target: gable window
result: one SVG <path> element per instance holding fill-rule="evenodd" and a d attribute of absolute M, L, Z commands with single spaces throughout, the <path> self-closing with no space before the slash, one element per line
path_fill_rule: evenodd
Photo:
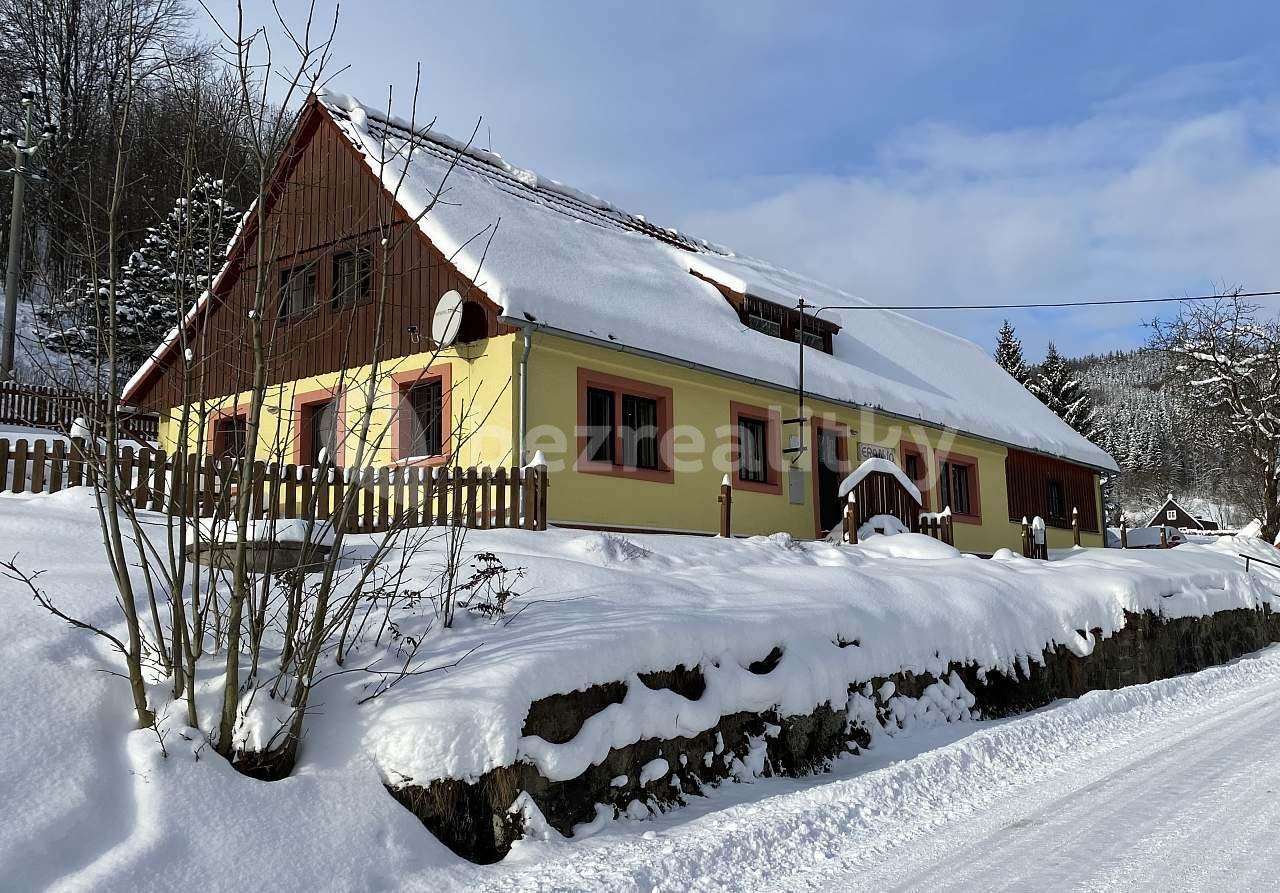
<path fill-rule="evenodd" d="M 670 482 L 673 478 L 670 464 L 664 454 L 666 433 L 670 430 L 671 394 L 670 389 L 579 368 L 578 470 L 590 473 L 611 474 L 655 481 Z"/>
<path fill-rule="evenodd" d="M 962 519 L 976 520 L 980 518 L 980 509 L 978 497 L 978 472 L 976 460 L 949 454 L 940 466 L 940 475 L 939 488 L 943 508 L 950 506 L 953 515 Z"/>
<path fill-rule="evenodd" d="M 224 458 L 235 459 L 245 456 L 247 441 L 247 417 L 243 415 L 220 416 L 212 424 L 212 453 L 215 458 Z"/>
<path fill-rule="evenodd" d="M 1048 518 L 1055 520 L 1064 521 L 1067 515 L 1065 494 L 1062 480 L 1050 479 L 1047 484 L 1048 494 L 1047 504 Z"/>
<path fill-rule="evenodd" d="M 1171 521 L 1176 521 L 1178 516 L 1176 510 L 1166 510 L 1166 520 Z"/>
<path fill-rule="evenodd" d="M 333 259 L 333 270 L 331 304 L 334 309 L 351 306 L 370 297 L 371 293 L 371 252 L 366 248 L 358 248 L 353 250 L 336 254 Z"/>
<path fill-rule="evenodd" d="M 292 267 L 282 271 L 280 279 L 280 292 L 279 317 L 284 318 L 305 313 L 314 307 L 317 285 L 317 272 L 314 262 Z"/>

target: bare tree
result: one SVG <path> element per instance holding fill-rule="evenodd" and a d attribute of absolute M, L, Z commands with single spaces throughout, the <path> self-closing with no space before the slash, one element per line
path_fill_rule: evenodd
<path fill-rule="evenodd" d="M 1223 428 L 1220 441 L 1229 452 L 1224 458 L 1238 471 L 1233 477 L 1247 485 L 1246 498 L 1263 522 L 1264 535 L 1273 539 L 1280 530 L 1280 321 L 1266 317 L 1258 306 L 1234 296 L 1220 301 L 1184 304 L 1179 314 L 1170 321 L 1152 321 L 1150 347 L 1165 353 L 1173 362 L 1173 376 L 1213 414 L 1205 413 L 1204 419 L 1218 418 Z"/>

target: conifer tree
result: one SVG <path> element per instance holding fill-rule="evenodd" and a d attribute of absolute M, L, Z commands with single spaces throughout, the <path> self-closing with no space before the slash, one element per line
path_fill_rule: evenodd
<path fill-rule="evenodd" d="M 1022 351 L 1022 344 L 1009 320 L 1005 319 L 999 331 L 995 353 L 996 362 L 1021 384 L 1027 385 L 1030 372 L 1025 362 Z"/>
<path fill-rule="evenodd" d="M 1045 358 L 1034 379 L 1026 385 L 1041 401 L 1072 427 L 1086 437 L 1095 437 L 1096 413 L 1092 396 L 1058 351 L 1051 341 Z"/>
<path fill-rule="evenodd" d="M 223 256 L 239 217 L 224 196 L 223 181 L 203 174 L 197 178 L 187 196 L 179 198 L 163 221 L 149 228 L 141 247 L 129 256 L 116 282 L 117 358 L 125 375 L 150 355 L 189 306 L 201 295 L 221 267 Z M 99 334 L 106 297 L 105 282 L 83 280 L 66 291 L 62 301 L 36 312 L 41 325 L 36 334 L 48 349 L 90 360 L 104 351 Z"/>

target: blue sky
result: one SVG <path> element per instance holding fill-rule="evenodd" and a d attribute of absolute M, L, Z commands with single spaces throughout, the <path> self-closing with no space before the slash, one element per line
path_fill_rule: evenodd
<path fill-rule="evenodd" d="M 364 0 L 343 7 L 334 58 L 348 68 L 333 84 L 373 104 L 384 100 L 389 83 L 407 98 L 419 60 L 424 74 L 421 105 L 446 131 L 465 135 L 482 115 L 481 139 L 513 162 L 596 193 L 653 220 L 817 276 L 877 302 L 906 305 L 1204 293 L 1225 284 L 1280 289 L 1280 7 L 1266 3 L 913 3 L 428 3 Z M 1068 353 L 1132 346 L 1144 340 L 1140 323 L 1151 311 L 1104 309 L 1082 312 L 1021 312 L 1013 317 L 1034 359 L 1052 337 Z M 930 321 L 990 346 L 1000 314 L 924 314 Z M 283 0 L 282 9 L 295 15 L 303 3 Z"/>

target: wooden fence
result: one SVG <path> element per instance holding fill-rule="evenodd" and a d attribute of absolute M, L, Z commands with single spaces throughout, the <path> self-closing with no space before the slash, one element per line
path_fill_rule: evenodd
<path fill-rule="evenodd" d="M 65 434 L 69 432 L 76 418 L 80 416 L 101 418 L 109 403 L 101 398 L 96 399 L 65 389 L 50 386 L 25 384 L 18 382 L 0 382 L 0 424 L 13 424 L 55 430 Z M 143 443 L 158 439 L 158 416 L 121 407 L 117 416 L 122 434 Z"/>
<path fill-rule="evenodd" d="M 251 520 L 307 518 L 326 520 L 340 512 L 348 492 L 355 491 L 345 526 L 348 532 L 379 532 L 394 528 L 452 524 L 474 528 L 516 528 L 546 530 L 548 477 L 545 468 L 384 467 L 375 469 L 331 469 L 255 462 L 251 471 Z M 116 479 L 138 509 L 224 518 L 231 514 L 231 497 L 242 486 L 239 462 L 197 455 L 175 456 L 151 448 L 118 447 L 115 454 Z M 0 492 L 52 493 L 91 482 L 106 458 L 101 449 L 93 462 L 84 451 L 83 441 L 18 441 L 0 440 Z"/>

